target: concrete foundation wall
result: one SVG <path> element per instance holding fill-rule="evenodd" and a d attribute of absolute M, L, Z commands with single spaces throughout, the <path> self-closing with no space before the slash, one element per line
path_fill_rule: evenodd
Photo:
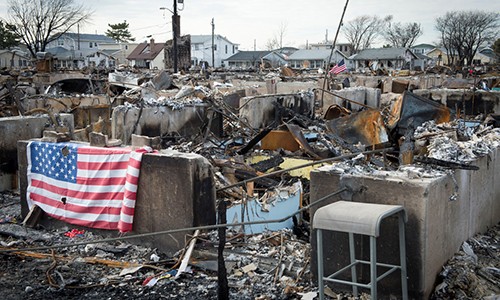
<path fill-rule="evenodd" d="M 381 93 L 380 89 L 375 88 L 363 87 L 354 87 L 350 88 L 346 88 L 341 90 L 331 91 L 340 96 L 374 108 L 378 108 L 380 104 Z M 341 105 L 350 109 L 353 111 L 359 111 L 363 106 L 350 102 L 344 100 L 338 97 L 328 94 L 328 97 L 323 97 L 323 111 L 327 111 L 328 107 L 334 104 Z"/>
<path fill-rule="evenodd" d="M 22 140 L 36 138 L 41 138 L 43 135 L 43 131 L 51 124 L 47 115 L 40 116 L 10 117 L 0 118 L 0 179 L 0 191 L 9 190 L 16 186 L 12 184 L 13 180 L 6 178 L 13 174 L 15 174 L 18 167 L 17 144 L 17 140 Z M 60 114 L 61 122 L 71 130 L 74 130 L 74 120 L 72 114 Z"/>
<path fill-rule="evenodd" d="M 275 105 L 272 104 L 276 102 L 287 108 L 291 109 L 295 112 L 311 117 L 314 115 L 314 95 L 311 91 L 306 93 L 290 94 L 264 95 L 262 96 L 246 97 L 240 99 L 239 108 L 240 106 L 239 117 L 248 123 L 251 127 L 256 129 L 260 128 L 264 128 L 276 121 L 281 121 L 279 120 L 275 120 Z"/>
<path fill-rule="evenodd" d="M 170 151 L 162 151 L 156 155 L 145 155 L 142 161 L 134 220 L 133 233 L 142 233 L 163 231 L 172 229 L 215 224 L 215 184 L 210 163 L 200 155 L 182 153 Z M 172 255 L 185 246 L 186 234 L 192 234 L 192 232 L 181 232 L 179 233 L 145 238 L 135 241 L 140 244 L 147 243 Z"/>
<path fill-rule="evenodd" d="M 215 184 L 213 180 L 212 167 L 206 159 L 199 155 L 163 151 L 156 154 L 144 154 L 142 160 L 137 195 L 133 227 L 133 233 L 145 233 L 212 224 L 215 224 Z M 171 255 L 183 248 L 186 235 L 193 232 L 181 232 L 175 234 L 156 236 L 130 240 L 131 242 L 151 246 Z M 21 205 L 23 219 L 27 215 L 28 209 L 26 201 L 27 179 L 27 166 L 26 149 L 28 141 L 20 141 L 18 145 Z M 42 224 L 47 227 L 59 227 L 72 225 L 44 216 Z M 96 230 L 87 228 L 86 230 L 96 231 L 105 235 L 117 236 L 118 232 L 114 231 Z"/>
<path fill-rule="evenodd" d="M 120 139 L 125 144 L 130 144 L 132 133 L 153 137 L 156 136 L 163 136 L 169 134 L 176 136 L 193 136 L 201 133 L 204 126 L 208 121 L 207 114 L 208 105 L 202 104 L 195 105 L 187 105 L 183 107 L 173 108 L 169 106 L 147 107 L 141 109 L 134 107 L 119 106 L 115 108 L 112 113 L 112 122 L 111 127 L 113 139 Z"/>
<path fill-rule="evenodd" d="M 399 204 L 404 206 L 408 215 L 408 222 L 406 226 L 406 242 L 408 273 L 408 283 L 411 299 L 427 299 L 432 291 L 438 274 L 446 262 L 460 247 L 463 242 L 476 233 L 483 232 L 500 221 L 500 192 L 498 186 L 498 181 L 500 170 L 500 149 L 473 163 L 481 168 L 477 171 L 461 170 L 453 172 L 453 176 L 445 174 L 432 178 L 421 178 L 411 179 L 406 176 L 392 176 L 343 175 L 320 169 L 311 172 L 311 198 L 312 202 L 344 186 L 360 187 L 361 192 L 352 195 L 352 201 L 388 204 Z M 324 235 L 325 271 L 329 274 L 335 269 L 348 264 L 347 234 L 329 232 Z M 397 225 L 392 220 L 382 227 L 377 249 L 378 260 L 383 262 L 398 263 Z M 390 294 L 400 299 L 400 284 L 399 273 L 397 272 L 379 282 L 380 292 L 388 298 Z M 359 250 L 357 254 L 368 258 L 369 245 L 368 239 L 358 237 L 356 241 Z M 313 249 L 312 264 L 312 275 L 317 279 L 316 241 L 314 232 L 311 243 Z M 370 280 L 367 268 L 360 272 L 360 280 L 366 282 Z M 455 192 L 458 188 L 458 196 L 455 201 L 450 200 Z M 349 290 L 349 286 L 341 285 L 335 287 Z M 343 199 L 350 200 L 348 195 L 343 195 Z M 317 207 L 311 211 L 312 217 Z M 340 200 L 338 196 L 334 201 Z"/>

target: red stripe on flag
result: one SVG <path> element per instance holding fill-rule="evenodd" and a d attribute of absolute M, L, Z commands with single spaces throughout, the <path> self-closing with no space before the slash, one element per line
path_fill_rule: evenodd
<path fill-rule="evenodd" d="M 126 180 L 127 179 L 123 177 L 119 177 L 99 178 L 93 178 L 77 177 L 77 184 L 96 185 L 103 186 L 124 185 Z"/>
<path fill-rule="evenodd" d="M 123 190 L 119 192 L 98 192 L 80 191 L 62 188 L 48 183 L 44 181 L 33 179 L 31 182 L 31 186 L 35 188 L 40 188 L 46 191 L 63 196 L 68 197 L 74 198 L 81 199 L 85 201 L 93 201 L 122 199 L 124 194 Z"/>
<path fill-rule="evenodd" d="M 55 208 L 64 209 L 65 211 L 82 214 L 95 214 L 97 215 L 104 214 L 119 216 L 122 208 L 107 207 L 105 206 L 82 206 L 73 204 L 66 202 L 65 205 L 62 201 L 58 201 L 38 194 L 33 194 L 31 199 L 40 203 L 48 205 Z M 60 215 L 57 219 L 63 219 Z M 70 201 L 69 199 L 65 201 Z"/>

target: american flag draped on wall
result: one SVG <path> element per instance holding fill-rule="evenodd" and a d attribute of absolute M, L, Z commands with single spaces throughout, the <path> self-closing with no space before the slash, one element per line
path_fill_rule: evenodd
<path fill-rule="evenodd" d="M 333 67 L 332 68 L 329 72 L 329 73 L 338 74 L 346 70 L 346 67 L 344 59 L 343 58 L 340 62 Z"/>
<path fill-rule="evenodd" d="M 151 151 L 145 148 L 134 151 L 128 148 L 115 148 L 93 147 L 72 143 L 48 143 L 31 141 L 27 146 L 28 169 L 28 180 L 27 199 L 29 207 L 36 205 L 49 215 L 53 217 L 75 225 L 126 232 L 132 230 L 136 196 L 142 153 Z"/>

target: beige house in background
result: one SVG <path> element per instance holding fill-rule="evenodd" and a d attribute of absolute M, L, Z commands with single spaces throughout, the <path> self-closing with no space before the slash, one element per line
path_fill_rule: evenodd
<path fill-rule="evenodd" d="M 442 48 L 435 48 L 426 53 L 426 55 L 432 59 L 434 61 L 435 65 L 449 65 L 450 63 L 449 59 L 451 59 L 451 55 L 449 58 L 447 53 L 448 53 L 446 49 L 441 47 Z M 456 54 L 454 58 L 455 63 L 458 59 L 458 57 Z"/>
<path fill-rule="evenodd" d="M 130 64 L 127 58 L 132 52 L 140 43 L 102 43 L 97 46 L 99 46 L 99 50 L 103 52 L 113 56 L 116 60 L 116 65 L 124 65 L 129 66 Z"/>

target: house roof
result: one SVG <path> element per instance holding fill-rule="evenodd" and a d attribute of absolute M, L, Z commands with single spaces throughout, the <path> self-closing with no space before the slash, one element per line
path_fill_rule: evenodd
<path fill-rule="evenodd" d="M 300 49 L 291 54 L 288 58 L 290 60 L 327 60 L 329 57 L 331 53 L 331 49 Z M 339 55 L 340 55 L 344 58 L 347 58 L 344 54 L 336 49 L 335 48 L 335 52 Z"/>
<path fill-rule="evenodd" d="M 68 32 L 61 35 L 63 36 L 74 39 L 80 39 L 80 41 L 90 41 L 99 42 L 116 43 L 116 41 L 109 37 L 105 35 L 95 34 L 74 33 L 72 33 Z"/>
<path fill-rule="evenodd" d="M 227 61 L 254 61 L 262 58 L 266 56 L 272 52 L 270 51 L 239 51 L 239 52 L 233 55 L 226 59 L 224 60 Z"/>
<path fill-rule="evenodd" d="M 212 35 L 191 35 L 191 44 L 202 44 L 206 42 L 211 42 L 212 38 Z M 234 45 L 238 45 L 239 44 L 233 43 L 226 38 L 226 37 L 219 35 L 215 35 L 214 38 L 224 39 L 225 40 L 229 43 Z"/>
<path fill-rule="evenodd" d="M 153 43 L 153 46 L 151 50 L 150 47 L 151 43 L 149 42 L 145 42 L 140 44 L 131 52 L 131 54 L 126 58 L 129 60 L 151 60 L 155 59 L 158 54 L 164 49 L 165 45 L 165 43 Z"/>
<path fill-rule="evenodd" d="M 425 59 L 432 59 L 426 55 L 419 53 L 414 53 L 417 58 L 422 60 Z"/>
<path fill-rule="evenodd" d="M 359 52 L 354 58 L 354 60 L 374 60 L 395 59 L 399 59 L 404 58 L 406 52 L 409 51 L 414 58 L 417 58 L 413 52 L 406 48 L 376 48 L 374 49 L 365 49 Z"/>
<path fill-rule="evenodd" d="M 5 49 L 7 50 L 0 50 L 0 55 L 7 53 L 10 55 L 14 54 L 15 56 L 24 58 L 29 59 L 29 55 L 28 57 L 24 52 L 16 50 L 11 50 Z"/>
<path fill-rule="evenodd" d="M 98 52 L 98 50 L 96 49 L 84 50 L 69 50 L 63 47 L 59 46 L 45 50 L 49 53 L 51 54 L 56 58 L 60 60 L 77 59 L 82 59 L 82 58 Z"/>
<path fill-rule="evenodd" d="M 411 47 L 412 49 L 415 48 L 424 48 L 433 49 L 437 46 L 433 45 L 424 43 L 416 45 L 415 45 Z"/>

